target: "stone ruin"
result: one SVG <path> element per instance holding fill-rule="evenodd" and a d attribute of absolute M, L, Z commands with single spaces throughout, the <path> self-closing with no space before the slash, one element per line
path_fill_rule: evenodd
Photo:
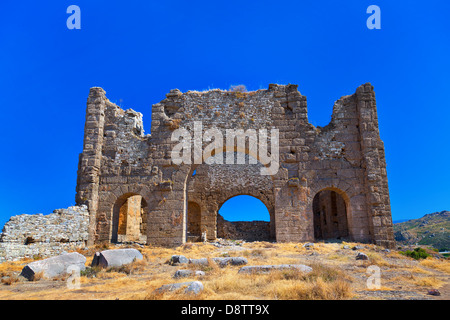
<path fill-rule="evenodd" d="M 284 85 L 270 84 L 268 89 L 249 92 L 214 90 L 204 92 L 171 90 L 162 101 L 152 106 L 151 134 L 144 134 L 142 114 L 129 109 L 124 110 L 109 101 L 103 88 L 91 88 L 87 103 L 83 151 L 79 157 L 76 197 L 76 205 L 86 205 L 89 210 L 88 242 L 92 244 L 106 242 L 135 242 L 163 246 L 177 246 L 189 241 L 213 240 L 219 237 L 244 237 L 255 240 L 271 240 L 279 242 L 298 242 L 334 239 L 373 243 L 386 247 L 394 247 L 394 241 L 384 148 L 379 134 L 375 95 L 372 85 L 368 83 L 357 88 L 356 93 L 341 98 L 335 102 L 330 123 L 324 127 L 314 127 L 308 120 L 306 98 L 298 90 L 296 85 Z M 172 158 L 173 152 L 181 142 L 172 135 L 180 128 L 191 134 L 194 128 L 193 142 L 204 151 L 209 142 L 205 137 L 211 128 L 223 132 L 232 129 L 242 129 L 250 137 L 250 131 L 278 129 L 279 167 L 274 174 L 263 175 L 261 169 L 269 167 L 258 152 L 254 152 L 249 143 L 240 145 L 228 137 L 219 148 L 216 144 L 212 153 L 199 157 L 195 153 L 188 160 L 177 164 Z M 217 213 L 228 199 L 238 195 L 250 195 L 262 201 L 270 213 L 270 222 L 228 222 Z M 222 155 L 246 159 L 245 164 L 222 164 L 205 160 Z M 196 138 L 195 128 L 201 121 L 200 140 Z"/>
<path fill-rule="evenodd" d="M 218 238 L 288 242 L 308 242 L 335 239 L 371 243 L 390 248 L 395 246 L 389 196 L 384 147 L 379 134 L 375 95 L 371 84 L 360 85 L 354 94 L 342 97 L 335 102 L 330 123 L 324 127 L 316 127 L 308 122 L 306 98 L 297 89 L 297 85 L 270 84 L 268 89 L 249 92 L 214 90 L 204 92 L 171 90 L 162 101 L 152 106 L 151 134 L 144 134 L 142 114 L 129 109 L 125 110 L 107 100 L 104 90 L 97 87 L 91 88 L 87 103 L 83 151 L 79 157 L 76 196 L 77 206 L 57 210 L 51 215 L 26 215 L 14 216 L 6 223 L 0 236 L 0 261 L 36 256 L 47 257 L 78 247 L 100 243 L 120 243 L 129 242 L 162 246 L 177 246 L 189 241 L 204 241 Z M 217 212 L 227 200 L 237 195 L 251 195 L 266 205 L 271 221 L 227 221 Z M 277 129 L 278 149 L 266 154 L 276 155 L 279 166 L 270 174 L 261 174 L 269 165 L 261 151 L 256 152 L 251 146 L 252 132 Z M 173 152 L 180 143 L 173 135 L 179 128 L 190 134 L 193 128 L 200 128 L 200 136 L 194 131 L 194 154 L 187 157 L 188 161 L 177 163 L 172 159 Z M 195 145 L 204 151 L 210 140 L 205 138 L 210 129 L 224 130 L 242 129 L 248 143 L 238 143 L 239 138 L 226 139 L 209 153 L 195 154 Z M 220 157 L 243 161 L 220 163 Z M 269 136 L 271 150 L 274 138 Z"/>
<path fill-rule="evenodd" d="M 73 206 L 66 209 L 56 209 L 53 213 L 45 215 L 41 214 L 30 215 L 26 214 L 12 216 L 8 222 L 4 225 L 2 233 L 0 235 L 0 262 L 16 260 L 23 258 L 42 258 L 49 257 L 82 247 L 85 247 L 88 241 L 88 237 L 89 213 L 85 204 L 80 206 Z"/>

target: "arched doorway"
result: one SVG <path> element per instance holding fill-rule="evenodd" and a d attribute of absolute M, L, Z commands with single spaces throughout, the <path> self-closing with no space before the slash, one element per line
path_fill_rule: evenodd
<path fill-rule="evenodd" d="M 249 195 L 239 195 L 230 198 L 222 204 L 217 215 L 217 234 L 219 238 L 250 241 L 270 241 L 275 239 L 273 224 L 273 220 L 269 211 L 265 204 L 257 198 Z"/>
<path fill-rule="evenodd" d="M 200 205 L 194 202 L 190 201 L 188 202 L 187 219 L 187 241 L 189 242 L 193 242 L 200 241 L 201 239 L 201 232 L 202 234 L 201 225 L 201 209 Z"/>
<path fill-rule="evenodd" d="M 347 205 L 346 201 L 342 195 L 343 193 L 336 191 L 338 190 L 325 189 L 316 194 L 313 200 L 314 228 L 314 236 L 316 240 L 335 239 L 349 238 L 349 232 L 347 211 Z"/>
<path fill-rule="evenodd" d="M 111 234 L 111 242 L 115 243 L 120 242 L 129 242 L 146 243 L 147 239 L 147 228 L 148 206 L 144 198 L 138 194 L 126 194 L 118 198 L 113 208 L 113 220 Z"/>

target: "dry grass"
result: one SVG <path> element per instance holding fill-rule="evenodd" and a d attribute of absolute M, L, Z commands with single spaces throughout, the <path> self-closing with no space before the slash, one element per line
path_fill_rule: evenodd
<path fill-rule="evenodd" d="M 450 262 L 448 259 L 444 260 L 439 260 L 431 258 L 427 258 L 427 259 L 421 261 L 420 264 L 422 266 L 427 267 L 444 272 L 448 274 L 450 274 Z"/>
<path fill-rule="evenodd" d="M 386 261 L 379 253 L 375 252 L 368 252 L 367 254 L 369 258 L 369 262 L 371 265 L 375 265 L 381 267 L 394 267 L 394 265 Z"/>
<path fill-rule="evenodd" d="M 236 268 L 216 269 L 213 273 L 208 275 L 202 279 L 205 289 L 202 295 L 195 297 L 198 299 L 205 297 L 212 300 L 223 299 L 244 300 L 249 299 L 281 299 L 285 300 L 312 299 L 348 299 L 352 296 L 350 283 L 339 270 L 321 265 L 313 265 L 313 272 L 305 274 L 296 270 L 276 270 L 266 274 L 236 274 Z M 190 298 L 190 296 L 179 292 L 169 292 L 171 293 L 158 294 L 152 293 L 145 298 L 149 299 L 157 299 Z"/>
<path fill-rule="evenodd" d="M 44 278 L 44 273 L 43 271 L 39 271 L 41 272 L 37 272 L 36 275 L 35 273 L 32 279 L 32 281 L 38 281 Z"/>
<path fill-rule="evenodd" d="M 19 281 L 19 278 L 17 276 L 11 275 L 12 276 L 8 276 L 2 277 L 0 282 L 1 284 L 10 285 Z"/>
<path fill-rule="evenodd" d="M 376 265 L 382 268 L 382 291 L 393 290 L 401 285 L 417 291 L 425 288 L 438 288 L 446 283 L 441 272 L 448 272 L 448 262 L 430 258 L 419 262 L 411 260 L 394 252 L 383 254 L 366 245 L 363 250 L 369 257 L 368 261 L 355 261 L 356 251 L 343 249 L 344 244 L 332 243 L 315 243 L 311 249 L 304 248 L 302 243 L 284 243 L 254 242 L 236 246 L 219 248 L 207 243 L 189 243 L 176 248 L 166 248 L 147 246 L 139 249 L 145 258 L 120 268 L 99 269 L 88 267 L 81 277 L 81 290 L 67 290 L 63 277 L 51 282 L 39 281 L 32 282 L 17 281 L 17 274 L 27 261 L 0 263 L 0 276 L 5 276 L 0 287 L 0 299 L 125 299 L 176 300 L 180 299 L 239 300 L 272 299 L 295 300 L 335 300 L 361 298 L 353 292 L 365 288 L 367 276 L 365 272 L 368 265 Z M 239 266 L 227 266 L 221 269 L 211 258 L 222 256 L 245 256 L 248 260 L 248 265 L 285 264 L 305 264 L 314 268 L 311 273 L 305 274 L 295 270 L 276 270 L 266 274 L 238 274 Z M 164 284 L 201 280 L 204 286 L 203 292 L 199 295 L 185 294 L 183 289 L 170 292 L 158 293 L 154 291 Z M 191 264 L 176 266 L 172 266 L 167 263 L 171 256 L 179 253 L 189 258 L 207 258 L 209 263 L 205 266 Z M 173 279 L 174 272 L 180 269 L 202 270 L 206 274 L 200 277 L 194 275 L 180 279 Z M 102 245 L 78 251 L 87 256 L 89 266 L 94 252 L 114 248 Z M 14 292 L 6 290 L 13 287 Z M 15 278 L 7 276 L 16 274 Z"/>
<path fill-rule="evenodd" d="M 434 276 L 428 277 L 422 277 L 418 279 L 415 280 L 414 284 L 425 287 L 434 288 L 441 288 L 444 283 L 444 282 Z"/>
<path fill-rule="evenodd" d="M 33 259 L 21 259 L 23 260 L 8 262 L 0 263 L 0 277 L 7 276 L 8 276 L 13 272 L 19 272 L 23 269 L 24 265 L 25 265 L 33 261 Z"/>
<path fill-rule="evenodd" d="M 444 282 L 435 275 L 427 271 L 420 268 L 415 268 L 408 271 L 404 275 L 393 277 L 389 282 L 395 283 L 399 283 L 403 285 L 412 285 L 421 287 L 438 288 L 443 286 Z"/>

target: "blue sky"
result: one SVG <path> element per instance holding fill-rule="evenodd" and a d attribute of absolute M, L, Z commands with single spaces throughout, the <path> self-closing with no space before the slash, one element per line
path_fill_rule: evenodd
<path fill-rule="evenodd" d="M 1 0 L 0 6 L 0 104 L 2 115 L 0 130 L 1 153 L 0 160 L 0 226 L 11 216 L 24 213 L 45 213 L 74 204 L 78 155 L 82 150 L 86 100 L 90 87 L 102 86 L 111 101 L 143 113 L 146 132 L 150 130 L 151 105 L 160 101 L 170 89 L 177 88 L 182 91 L 215 88 L 227 89 L 231 85 L 244 84 L 251 90 L 267 88 L 269 83 L 298 83 L 300 92 L 308 97 L 309 120 L 315 125 L 326 125 L 330 120 L 333 103 L 343 95 L 352 94 L 360 84 L 371 82 L 376 93 L 381 136 L 385 143 L 393 220 L 420 217 L 427 213 L 450 209 L 450 135 L 449 131 L 450 105 L 448 94 L 450 86 L 450 27 L 448 17 L 450 1 L 406 1 L 357 0 L 351 1 L 133 1 L 17 1 Z M 81 30 L 68 30 L 66 8 L 73 3 L 81 8 Z M 381 30 L 368 30 L 366 8 L 373 3 L 381 8 Z"/>

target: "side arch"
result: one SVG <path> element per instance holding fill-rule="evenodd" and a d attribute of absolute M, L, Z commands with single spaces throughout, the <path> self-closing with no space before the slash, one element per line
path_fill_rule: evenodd
<path fill-rule="evenodd" d="M 147 238 L 150 214 L 153 207 L 153 198 L 150 191 L 146 186 L 140 185 L 122 185 L 110 190 L 102 190 L 99 194 L 100 199 L 96 222 L 96 234 L 95 243 L 105 242 L 132 241 L 143 243 L 147 243 Z M 136 236 L 129 240 L 123 237 L 120 240 L 118 236 L 120 234 L 119 230 L 120 210 L 128 201 L 129 198 L 134 198 L 130 202 L 130 206 L 134 206 L 135 210 L 134 221 L 134 230 Z M 121 227 L 125 228 L 120 231 L 126 230 L 126 224 L 122 217 Z M 125 208 L 121 210 L 124 212 Z"/>
<path fill-rule="evenodd" d="M 145 199 L 140 194 L 134 193 L 126 193 L 118 198 L 115 203 L 112 210 L 112 223 L 110 241 L 114 243 L 119 242 L 131 242 L 146 243 L 147 233 L 148 205 Z"/>
<path fill-rule="evenodd" d="M 344 200 L 347 218 L 348 239 L 352 241 L 363 242 L 372 242 L 372 234 L 368 214 L 366 208 L 365 195 L 359 185 L 353 185 L 336 179 L 331 182 L 327 181 L 316 181 L 310 185 L 315 186 L 309 190 L 307 209 L 308 220 L 312 222 L 309 226 L 310 230 L 311 238 L 315 239 L 314 221 L 313 202 L 316 195 L 320 192 L 325 190 L 332 191 L 339 195 Z"/>
<path fill-rule="evenodd" d="M 316 193 L 313 199 L 312 204 L 313 209 L 314 237 L 315 240 L 335 239 L 349 239 L 349 223 L 348 219 L 349 203 L 349 199 L 344 192 L 336 188 L 327 188 Z"/>

